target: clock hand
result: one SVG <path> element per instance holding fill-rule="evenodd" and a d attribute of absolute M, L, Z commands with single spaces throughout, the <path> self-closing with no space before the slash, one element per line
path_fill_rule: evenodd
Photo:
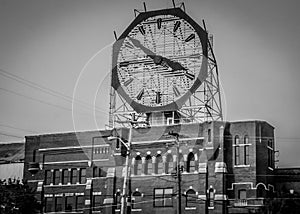
<path fill-rule="evenodd" d="M 167 58 L 164 57 L 162 58 L 165 63 L 173 70 L 171 71 L 183 70 L 187 70 L 186 68 L 182 66 L 179 62 L 173 61 Z"/>
<path fill-rule="evenodd" d="M 138 47 L 139 48 L 148 56 L 153 59 L 155 58 L 156 54 L 149 49 L 145 47 L 141 44 L 139 40 L 129 37 L 128 38 L 130 39 L 134 46 Z"/>

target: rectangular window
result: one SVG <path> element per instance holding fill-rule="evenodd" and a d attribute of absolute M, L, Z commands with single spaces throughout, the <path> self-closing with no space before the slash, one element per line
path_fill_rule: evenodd
<path fill-rule="evenodd" d="M 74 168 L 72 169 L 71 170 L 71 182 L 72 184 L 76 184 L 78 180 L 77 175 L 77 170 L 78 169 Z"/>
<path fill-rule="evenodd" d="M 163 189 L 154 189 L 154 207 L 172 207 L 173 205 L 173 196 L 172 198 L 173 193 L 173 189 L 171 188 L 167 188 Z"/>
<path fill-rule="evenodd" d="M 234 163 L 235 165 L 239 165 L 240 163 L 240 162 L 239 158 L 240 160 L 239 155 L 239 146 L 235 146 L 234 149 Z"/>
<path fill-rule="evenodd" d="M 247 193 L 246 195 L 247 191 L 244 189 L 240 189 L 242 190 L 238 190 L 238 199 L 247 199 Z"/>
<path fill-rule="evenodd" d="M 84 196 L 76 196 L 76 210 L 78 211 L 82 211 L 84 207 Z"/>
<path fill-rule="evenodd" d="M 102 196 L 98 195 L 94 195 L 93 198 L 93 206 L 92 206 L 94 211 L 99 211 L 101 207 L 102 203 Z"/>
<path fill-rule="evenodd" d="M 65 211 L 72 211 L 74 208 L 74 201 L 72 196 L 68 196 L 66 197 L 65 198 Z"/>
<path fill-rule="evenodd" d="M 69 173 L 68 169 L 63 169 L 62 174 L 62 184 L 68 184 L 69 180 Z"/>
<path fill-rule="evenodd" d="M 274 167 L 274 153 L 272 149 L 268 149 L 268 166 L 272 168 Z"/>
<path fill-rule="evenodd" d="M 55 200 L 55 212 L 59 212 L 62 211 L 62 197 L 56 197 Z"/>
<path fill-rule="evenodd" d="M 46 197 L 45 200 L 45 212 L 52 212 L 53 210 L 53 198 L 51 197 Z"/>
<path fill-rule="evenodd" d="M 50 184 L 52 180 L 51 181 L 52 177 L 52 173 L 51 170 L 45 170 L 45 185 L 50 185 Z"/>
<path fill-rule="evenodd" d="M 80 174 L 79 179 L 80 184 L 82 184 L 86 183 L 86 169 L 85 168 L 81 168 L 80 170 Z"/>
<path fill-rule="evenodd" d="M 54 170 L 53 183 L 54 185 L 58 185 L 60 181 L 60 171 L 57 169 Z"/>
<path fill-rule="evenodd" d="M 211 142 L 211 129 L 208 129 L 208 142 Z"/>
<path fill-rule="evenodd" d="M 247 146 L 244 146 L 244 163 L 245 165 L 249 165 L 249 146 L 245 145 Z"/>

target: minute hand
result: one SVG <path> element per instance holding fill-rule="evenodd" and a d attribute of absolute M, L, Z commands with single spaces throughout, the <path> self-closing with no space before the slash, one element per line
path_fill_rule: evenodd
<path fill-rule="evenodd" d="M 148 56 L 153 59 L 154 59 L 156 54 L 149 49 L 143 46 L 140 42 L 140 41 L 130 37 L 127 37 L 130 39 L 134 46 L 138 47 L 139 48 Z"/>

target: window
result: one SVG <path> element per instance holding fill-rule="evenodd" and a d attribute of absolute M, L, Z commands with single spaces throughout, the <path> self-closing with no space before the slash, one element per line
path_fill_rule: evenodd
<path fill-rule="evenodd" d="M 173 193 L 173 189 L 171 188 L 166 188 L 162 189 L 154 189 L 154 207 L 172 207 L 173 205 L 173 199 L 172 197 Z"/>
<path fill-rule="evenodd" d="M 81 168 L 80 171 L 79 180 L 80 184 L 82 184 L 86 183 L 86 169 L 85 168 Z"/>
<path fill-rule="evenodd" d="M 73 205 L 74 207 L 73 202 L 73 197 L 72 196 L 69 196 L 65 197 L 65 211 L 72 211 L 73 209 Z"/>
<path fill-rule="evenodd" d="M 247 191 L 244 189 L 240 189 L 242 190 L 238 190 L 238 199 L 247 199 L 247 193 L 246 195 Z"/>
<path fill-rule="evenodd" d="M 45 200 L 45 212 L 52 212 L 53 210 L 52 211 L 53 205 L 53 198 L 51 197 L 46 197 Z"/>
<path fill-rule="evenodd" d="M 73 168 L 72 170 L 71 168 L 71 182 L 72 184 L 76 184 L 78 180 L 77 175 L 77 169 Z"/>
<path fill-rule="evenodd" d="M 62 184 L 68 184 L 69 180 L 69 173 L 68 169 L 63 169 L 62 174 Z"/>
<path fill-rule="evenodd" d="M 142 165 L 141 157 L 139 156 L 138 155 L 135 159 L 134 168 L 134 175 L 141 175 Z"/>
<path fill-rule="evenodd" d="M 101 209 L 102 201 L 102 196 L 98 195 L 94 195 L 93 198 L 93 204 L 92 204 L 94 212 L 95 211 L 99 211 Z"/>
<path fill-rule="evenodd" d="M 155 169 L 155 173 L 158 174 L 162 174 L 163 172 L 163 162 L 162 157 L 159 153 L 156 157 Z"/>
<path fill-rule="evenodd" d="M 208 129 L 208 142 L 211 142 L 211 129 Z"/>
<path fill-rule="evenodd" d="M 58 185 L 60 181 L 60 171 L 57 169 L 54 170 L 53 183 L 54 185 Z"/>
<path fill-rule="evenodd" d="M 32 161 L 35 162 L 36 162 L 36 155 L 37 157 L 36 152 L 38 150 L 34 149 L 33 152 L 33 156 Z"/>
<path fill-rule="evenodd" d="M 55 212 L 59 212 L 62 211 L 62 197 L 56 197 L 55 200 Z"/>
<path fill-rule="evenodd" d="M 116 205 L 116 209 L 120 209 L 121 207 L 121 196 L 120 192 L 117 192 L 116 195 L 116 199 L 115 197 L 116 202 L 115 200 Z"/>
<path fill-rule="evenodd" d="M 195 207 L 196 205 L 196 201 L 197 197 L 196 193 L 193 189 L 189 189 L 186 193 L 186 207 Z"/>
<path fill-rule="evenodd" d="M 94 167 L 93 170 L 93 177 L 105 177 L 106 175 L 105 171 L 103 169 L 99 167 Z"/>
<path fill-rule="evenodd" d="M 152 158 L 149 154 L 147 157 L 146 155 L 145 164 L 145 174 L 151 175 L 153 173 L 153 169 Z"/>
<path fill-rule="evenodd" d="M 245 135 L 244 140 L 244 144 L 249 144 L 249 139 L 248 135 Z"/>
<path fill-rule="evenodd" d="M 234 165 L 239 165 L 240 163 L 240 156 L 239 141 L 239 136 L 236 135 L 234 141 Z"/>
<path fill-rule="evenodd" d="M 76 211 L 80 211 L 83 210 L 84 206 L 84 196 L 76 196 Z"/>
<path fill-rule="evenodd" d="M 274 146 L 273 141 L 274 140 L 270 139 L 268 141 L 268 148 L 267 146 L 268 152 L 268 166 L 272 168 L 274 168 Z"/>
<path fill-rule="evenodd" d="M 193 152 L 189 153 L 187 163 L 187 172 L 194 172 L 196 169 L 195 158 L 193 153 L 191 153 Z"/>
<path fill-rule="evenodd" d="M 116 144 L 116 149 L 119 150 L 120 148 L 120 141 L 117 137 Z"/>
<path fill-rule="evenodd" d="M 136 191 L 132 194 L 132 209 L 138 209 L 142 207 L 140 202 L 142 201 L 142 196 L 140 192 Z"/>
<path fill-rule="evenodd" d="M 50 185 L 52 176 L 52 174 L 51 170 L 45 170 L 45 185 Z"/>
<path fill-rule="evenodd" d="M 167 161 L 166 164 L 166 174 L 168 174 L 172 173 L 172 172 L 174 169 L 174 165 L 173 158 L 171 154 L 168 154 L 166 160 Z"/>
<path fill-rule="evenodd" d="M 258 185 L 257 188 L 257 197 L 259 198 L 260 197 L 264 197 L 265 196 L 264 191 L 265 193 L 265 189 L 263 185 Z"/>
<path fill-rule="evenodd" d="M 249 165 L 249 145 L 245 145 L 244 148 L 244 165 Z"/>

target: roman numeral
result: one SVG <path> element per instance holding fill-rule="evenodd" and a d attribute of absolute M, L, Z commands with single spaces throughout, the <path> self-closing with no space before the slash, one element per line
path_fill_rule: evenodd
<path fill-rule="evenodd" d="M 133 79 L 131 76 L 129 79 L 124 82 L 124 86 L 126 86 L 126 87 L 130 84 L 132 84 L 130 83 L 134 80 Z"/>
<path fill-rule="evenodd" d="M 191 40 L 195 38 L 195 34 L 190 34 L 185 40 L 185 42 L 189 42 Z"/>
<path fill-rule="evenodd" d="M 193 80 L 195 77 L 196 76 L 190 73 L 186 72 L 185 71 L 185 75 L 188 79 Z"/>
<path fill-rule="evenodd" d="M 130 64 L 129 63 L 128 61 L 123 61 L 125 62 L 120 62 L 119 66 L 120 64 L 120 67 L 126 67 Z"/>
<path fill-rule="evenodd" d="M 139 93 L 136 98 L 138 99 L 136 100 L 141 100 L 143 96 L 144 92 L 144 87 Z"/>
<path fill-rule="evenodd" d="M 138 28 L 142 35 L 145 35 L 145 28 L 144 30 L 143 26 L 139 26 Z"/>
<path fill-rule="evenodd" d="M 163 19 L 159 18 L 157 20 L 157 25 L 158 29 L 161 29 L 162 20 Z"/>
<path fill-rule="evenodd" d="M 173 90 L 175 97 L 179 97 L 180 95 L 180 93 L 177 87 L 174 85 L 173 88 Z"/>
<path fill-rule="evenodd" d="M 173 32 L 176 32 L 179 27 L 181 23 L 180 21 L 176 21 L 175 26 L 174 24 Z"/>
<path fill-rule="evenodd" d="M 161 102 L 161 92 L 156 92 L 156 99 L 155 100 L 156 104 L 162 103 Z"/>

